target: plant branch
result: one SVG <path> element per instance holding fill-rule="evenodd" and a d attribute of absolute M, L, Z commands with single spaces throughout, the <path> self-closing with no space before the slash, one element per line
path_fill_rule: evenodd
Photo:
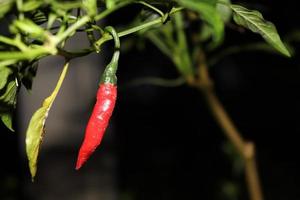
<path fill-rule="evenodd" d="M 118 37 L 121 37 L 129 35 L 137 32 L 147 28 L 151 28 L 155 26 L 161 25 L 165 23 L 165 16 L 163 16 L 155 19 L 133 27 L 125 30 L 118 33 Z M 104 35 L 99 39 L 98 39 L 96 43 L 95 43 L 97 47 L 99 47 L 104 43 L 112 39 L 112 36 L 108 34 L 105 35 Z M 182 10 L 181 8 L 176 9 L 175 7 L 174 10 L 173 8 L 169 14 L 171 15 Z"/>
<path fill-rule="evenodd" d="M 129 4 L 133 2 L 130 0 L 128 1 L 124 1 L 115 5 L 113 8 L 104 10 L 104 11 L 94 17 L 95 20 L 98 21 L 104 18 L 115 11 L 123 7 L 128 5 Z"/>
<path fill-rule="evenodd" d="M 90 54 L 92 52 L 94 51 L 91 49 L 84 49 L 81 51 L 72 51 L 72 52 L 64 50 L 65 49 L 59 48 L 58 49 L 58 55 L 62 56 L 69 60 L 73 59 L 74 58 L 80 57 Z"/>
<path fill-rule="evenodd" d="M 280 55 L 283 55 L 279 53 L 276 50 L 266 43 L 262 42 L 257 42 L 259 43 L 255 43 L 239 45 L 231 46 L 214 55 L 213 58 L 212 58 L 207 61 L 208 65 L 208 66 L 212 66 L 216 64 L 224 58 L 232 55 L 244 52 L 251 51 L 263 51 L 269 53 Z"/>
<path fill-rule="evenodd" d="M 49 49 L 47 50 L 46 46 L 38 49 L 29 49 L 25 52 L 17 51 L 4 51 L 0 52 L 0 60 L 5 59 L 28 60 L 30 60 L 38 57 L 47 55 L 53 53 Z M 49 37 L 50 41 L 50 46 L 52 47 L 56 46 L 67 38 L 71 35 L 79 28 L 83 26 L 90 21 L 90 17 L 84 16 L 73 24 L 62 33 L 58 35 Z M 150 28 L 158 25 L 162 25 L 165 21 L 164 20 L 165 17 L 163 16 L 139 25 L 120 32 L 118 34 L 119 37 L 121 37 L 129 35 L 139 31 L 143 29 Z M 94 51 L 96 49 L 93 47 L 90 48 L 80 53 L 76 52 L 68 52 L 60 50 L 58 54 L 64 56 L 68 56 L 72 58 L 79 57 L 85 55 Z M 111 35 L 105 34 L 95 43 L 100 46 L 104 43 L 112 39 Z M 169 15 L 171 15 L 182 10 L 179 6 L 178 8 L 174 8 L 170 11 Z M 7 42 L 12 42 L 10 41 L 4 41 Z"/>
<path fill-rule="evenodd" d="M 141 4 L 151 9 L 156 12 L 162 17 L 164 17 L 164 13 L 160 10 L 153 6 L 143 1 L 138 1 L 135 3 Z"/>
<path fill-rule="evenodd" d="M 166 44 L 165 40 L 161 39 L 155 32 L 150 32 L 145 36 L 148 37 L 150 41 L 152 41 L 153 44 L 156 45 L 157 48 L 171 60 L 173 60 L 173 55 L 171 47 L 167 44 Z"/>
<path fill-rule="evenodd" d="M 76 30 L 90 21 L 90 17 L 88 16 L 84 16 L 81 18 L 73 24 L 67 29 L 64 32 L 57 36 L 55 43 L 56 45 L 63 41 L 64 40 L 76 31 Z"/>
<path fill-rule="evenodd" d="M 47 48 L 43 47 L 40 48 L 36 49 L 31 49 L 25 52 L 19 51 L 12 51 L 0 52 L 0 60 L 9 60 L 13 59 L 18 60 L 31 60 L 37 57 L 43 56 L 51 53 L 49 51 Z"/>
<path fill-rule="evenodd" d="M 120 3 L 119 3 L 112 8 L 110 9 L 105 10 L 99 14 L 94 17 L 95 20 L 98 21 L 104 18 L 109 15 L 115 11 L 128 5 L 132 3 L 135 3 L 140 4 L 149 8 L 153 10 L 163 17 L 164 15 L 164 13 L 155 7 L 143 1 L 138 1 L 126 0 L 128 1 L 124 1 Z"/>
<path fill-rule="evenodd" d="M 131 28 L 120 32 L 119 34 L 118 32 L 119 37 L 125 36 L 139 31 L 143 29 L 149 28 L 155 26 L 155 25 L 159 25 L 163 23 L 162 21 L 162 17 L 160 17 L 156 19 L 145 23 Z"/>
<path fill-rule="evenodd" d="M 199 60 L 200 62 L 198 70 L 198 80 L 191 84 L 196 87 L 202 92 L 213 115 L 213 116 L 222 129 L 225 135 L 234 146 L 238 152 L 244 160 L 245 166 L 245 174 L 250 197 L 251 200 L 263 200 L 263 196 L 260 182 L 256 165 L 255 152 L 254 144 L 251 142 L 245 141 L 241 134 L 234 124 L 234 123 L 227 113 L 225 109 L 215 93 L 213 86 L 213 83 L 210 77 L 205 59 L 203 52 L 200 52 Z"/>
<path fill-rule="evenodd" d="M 18 48 L 23 51 L 27 49 L 27 46 L 23 43 L 22 42 L 20 38 L 18 36 L 14 39 L 8 38 L 0 35 L 0 43 L 2 43 L 17 47 Z"/>
<path fill-rule="evenodd" d="M 134 87 L 144 85 L 148 85 L 164 87 L 177 87 L 182 85 L 186 83 L 186 79 L 183 77 L 179 77 L 175 79 L 166 79 L 158 77 L 142 77 L 144 78 L 140 78 L 127 82 L 124 87 Z"/>

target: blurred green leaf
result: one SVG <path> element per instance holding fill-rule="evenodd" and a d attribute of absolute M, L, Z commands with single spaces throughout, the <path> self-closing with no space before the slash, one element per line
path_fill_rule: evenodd
<path fill-rule="evenodd" d="M 80 8 L 82 5 L 82 0 L 65 1 L 57 0 L 52 0 L 49 2 L 51 5 L 51 9 L 52 11 L 60 16 L 65 16 L 67 15 L 67 11 L 74 9 Z"/>
<path fill-rule="evenodd" d="M 288 43 L 296 42 L 300 42 L 300 30 L 293 30 L 284 37 L 284 41 Z"/>
<path fill-rule="evenodd" d="M 176 46 L 173 47 L 174 51 L 174 58 L 173 58 L 177 67 L 183 76 L 188 77 L 192 75 L 193 75 L 193 68 L 191 60 L 189 48 L 188 49 L 186 34 L 184 29 L 182 13 L 176 13 L 174 16 L 174 20 L 175 32 L 177 37 L 177 41 Z"/>
<path fill-rule="evenodd" d="M 26 66 L 22 72 L 22 78 L 21 80 L 23 84 L 27 90 L 31 90 L 32 88 L 32 86 L 33 80 L 36 75 L 38 67 L 38 61 L 34 61 L 34 62 L 28 64 L 28 66 L 26 63 Z"/>
<path fill-rule="evenodd" d="M 27 35 L 33 38 L 40 38 L 45 36 L 45 30 L 41 27 L 39 26 L 29 19 L 25 18 L 26 19 L 19 20 L 15 20 L 10 26 L 10 28 L 11 32 L 16 33 L 22 33 Z"/>
<path fill-rule="evenodd" d="M 148 33 L 147 32 L 147 36 L 154 45 L 164 54 L 169 58 L 172 60 L 173 58 L 172 48 L 169 47 L 164 40 L 162 36 L 161 38 L 158 33 L 153 31 L 152 31 Z"/>
<path fill-rule="evenodd" d="M 0 18 L 2 18 L 7 12 L 8 14 L 8 11 L 12 8 L 14 1 L 15 0 L 0 0 Z"/>
<path fill-rule="evenodd" d="M 240 191 L 238 183 L 236 183 L 232 181 L 225 181 L 222 183 L 221 190 L 222 199 L 229 200 L 237 200 L 239 199 L 239 195 Z"/>
<path fill-rule="evenodd" d="M 21 9 L 21 11 L 26 12 L 30 11 L 34 11 L 40 7 L 43 3 L 46 3 L 42 0 L 28 0 L 30 1 L 23 2 Z"/>
<path fill-rule="evenodd" d="M 93 17 L 94 16 L 97 14 L 97 0 L 84 0 L 82 1 L 83 7 L 89 16 Z"/>
<path fill-rule="evenodd" d="M 212 30 L 210 26 L 208 24 L 204 23 L 201 25 L 200 38 L 200 40 L 203 41 L 209 40 L 212 36 Z"/>
<path fill-rule="evenodd" d="M 41 143 L 42 141 L 45 130 L 45 122 L 48 116 L 49 111 L 60 89 L 68 69 L 69 63 L 66 63 L 55 88 L 51 95 L 44 100 L 42 105 L 33 115 L 31 119 L 27 130 L 26 137 L 26 147 L 27 157 L 29 162 L 29 166 L 31 174 L 33 181 L 36 174 L 37 168 L 37 160 Z"/>
<path fill-rule="evenodd" d="M 213 36 L 213 42 L 212 47 L 214 47 L 218 45 L 223 41 L 224 33 L 224 24 L 218 11 L 216 8 L 216 6 L 211 3 L 206 2 L 208 1 L 187 0 L 177 0 L 180 5 L 194 11 L 198 12 L 201 16 L 202 20 L 203 20 L 212 28 Z"/>
<path fill-rule="evenodd" d="M 115 5 L 117 1 L 118 0 L 106 0 L 106 7 L 109 9 L 115 6 Z"/>
<path fill-rule="evenodd" d="M 213 66 L 226 57 L 245 52 L 256 51 L 261 51 L 267 53 L 279 55 L 283 56 L 283 55 L 271 46 L 268 44 L 264 42 L 258 42 L 256 43 L 249 43 L 231 46 L 227 47 L 228 48 L 223 49 L 219 52 L 215 53 L 212 57 L 208 59 L 208 62 L 207 62 L 210 67 Z M 291 46 L 286 46 L 289 48 L 289 52 L 294 52 L 294 51 Z"/>
<path fill-rule="evenodd" d="M 1 92 L 0 101 L 0 114 L 2 122 L 6 125 L 6 127 L 13 131 L 12 124 L 12 113 L 14 110 L 16 106 L 16 102 L 17 98 L 16 97 L 18 89 L 18 87 L 15 79 L 11 78 L 4 88 L 0 91 Z"/>
<path fill-rule="evenodd" d="M 277 32 L 276 27 L 270 22 L 265 20 L 260 12 L 259 12 L 255 10 L 249 10 L 241 6 L 237 5 L 232 5 L 230 6 L 233 11 L 233 16 L 234 20 L 237 24 L 249 29 L 255 33 L 259 34 L 272 46 L 284 55 L 290 57 L 290 53 L 282 42 L 278 33 Z"/>
<path fill-rule="evenodd" d="M 225 5 L 230 5 L 231 3 L 231 1 L 229 0 L 219 0 L 219 2 L 216 7 L 224 23 L 226 23 L 230 21 L 232 16 L 232 9 L 231 9 L 227 6 Z"/>
<path fill-rule="evenodd" d="M 233 175 L 237 176 L 241 175 L 244 169 L 245 164 L 243 159 L 239 153 L 237 151 L 233 145 L 233 144 L 228 141 L 226 141 L 223 145 L 222 147 L 223 151 L 228 157 L 231 161 L 232 165 L 232 171 Z"/>
<path fill-rule="evenodd" d="M 9 75 L 13 73 L 13 70 L 8 66 L 1 66 L 0 64 L 0 90 L 6 85 L 8 78 Z"/>
<path fill-rule="evenodd" d="M 14 132 L 14 130 L 12 126 L 12 113 L 8 112 L 4 113 L 2 113 L 0 114 L 1 118 L 1 119 L 4 124 L 10 131 Z"/>
<path fill-rule="evenodd" d="M 37 10 L 35 11 L 30 13 L 30 20 L 31 18 L 33 22 L 39 25 L 44 23 L 48 21 L 48 19 L 45 13 L 39 10 Z"/>
<path fill-rule="evenodd" d="M 172 22 L 165 25 L 161 28 L 146 33 L 146 35 L 155 46 L 163 53 L 172 61 L 181 75 L 186 78 L 190 78 L 194 72 L 191 60 L 189 53 L 190 53 L 188 46 L 187 41 L 182 14 L 183 13 L 175 13 L 172 19 Z"/>
<path fill-rule="evenodd" d="M 200 1 L 208 4 L 209 4 L 213 6 L 215 6 L 217 2 L 217 0 L 200 0 L 199 3 Z M 186 1 L 191 1 L 189 0 L 188 0 Z M 193 1 L 194 0 L 192 0 L 192 1 Z"/>
<path fill-rule="evenodd" d="M 7 105 L 11 107 L 15 108 L 16 102 L 16 100 L 17 86 L 18 88 L 17 83 L 15 79 L 11 78 L 11 79 L 6 85 L 0 92 L 1 92 L 0 101 L 0 105 Z"/>
<path fill-rule="evenodd" d="M 127 1 L 128 2 L 133 2 L 136 0 L 105 0 L 106 7 L 107 9 L 111 9 L 115 7 L 115 6 L 119 4 L 124 3 Z M 162 2 L 162 0 L 159 1 Z M 165 4 L 165 2 L 162 3 Z"/>

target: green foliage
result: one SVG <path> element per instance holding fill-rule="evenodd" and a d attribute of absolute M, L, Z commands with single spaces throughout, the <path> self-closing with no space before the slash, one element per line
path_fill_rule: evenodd
<path fill-rule="evenodd" d="M 13 2 L 15 1 L 11 0 L 0 0 L 0 19 L 8 12 L 9 12 L 13 5 Z"/>
<path fill-rule="evenodd" d="M 237 5 L 232 5 L 229 7 L 231 7 L 234 13 L 233 18 L 236 23 L 247 28 L 256 33 L 258 33 L 271 45 L 280 52 L 285 55 L 289 57 L 290 57 L 290 53 L 289 52 L 284 45 L 281 40 L 274 25 L 272 23 L 265 20 L 260 12 L 253 10 L 249 10 L 241 6 Z"/>
<path fill-rule="evenodd" d="M 12 122 L 12 117 L 15 107 L 16 109 L 18 87 L 17 83 L 17 79 L 13 79 L 13 78 L 10 73 L 7 79 L 6 85 L 0 90 L 0 116 L 2 121 L 6 126 L 6 127 L 12 131 L 13 131 Z"/>
<path fill-rule="evenodd" d="M 90 17 L 94 17 L 97 13 L 97 0 L 83 0 L 83 3 L 82 4 L 84 9 Z"/>
<path fill-rule="evenodd" d="M 41 0 L 32 0 L 28 1 L 25 1 L 22 6 L 21 5 L 20 11 L 25 12 L 33 11 L 39 8 L 44 2 Z"/>
<path fill-rule="evenodd" d="M 11 32 L 16 34 L 19 33 L 23 34 L 31 38 L 35 38 L 38 39 L 43 40 L 45 36 L 45 30 L 41 27 L 39 26 L 29 19 L 24 19 L 20 20 L 15 20 L 13 24 L 10 26 L 10 30 Z"/>
<path fill-rule="evenodd" d="M 9 74 L 10 76 L 13 72 L 13 70 L 9 67 L 4 65 L 0 65 L 0 75 L 1 73 L 0 80 L 0 89 L 1 91 L 6 84 L 8 80 Z"/>
<path fill-rule="evenodd" d="M 27 90 L 31 90 L 32 88 L 33 81 L 36 75 L 38 67 L 38 62 L 34 61 L 32 62 L 26 63 L 26 65 L 23 70 L 25 71 L 21 71 L 22 76 L 23 75 L 21 79 L 22 84 L 24 85 Z"/>
<path fill-rule="evenodd" d="M 67 63 L 72 59 L 87 55 L 93 52 L 101 52 L 102 45 L 113 38 L 102 30 L 106 26 L 105 21 L 98 23 L 113 13 L 124 7 L 134 4 L 140 5 L 143 9 L 137 10 L 138 16 L 133 22 L 128 24 L 122 23 L 122 19 L 118 19 L 120 26 L 114 28 L 118 31 L 118 36 L 123 37 L 137 32 L 141 40 L 148 39 L 165 55 L 172 61 L 180 76 L 176 81 L 165 81 L 156 78 L 152 78 L 146 81 L 162 85 L 175 86 L 185 83 L 192 83 L 197 77 L 195 65 L 199 64 L 199 52 L 209 51 L 213 54 L 215 49 L 224 43 L 225 25 L 231 23 L 232 19 L 239 25 L 261 35 L 269 45 L 284 55 L 290 56 L 289 52 L 281 40 L 274 25 L 263 18 L 262 14 L 257 11 L 249 10 L 239 5 L 231 4 L 230 0 L 148 0 L 144 1 L 126 0 L 74 0 L 70 1 L 52 0 L 0 0 L 0 19 L 3 20 L 7 17 L 9 23 L 7 27 L 2 27 L 10 32 L 0 36 L 0 115 L 2 122 L 12 131 L 12 116 L 16 107 L 16 101 L 19 89 L 22 85 L 30 91 L 38 68 L 37 62 L 46 56 L 57 55 L 63 57 Z M 66 64 L 55 90 L 43 103 L 42 107 L 33 114 L 27 130 L 26 147 L 31 174 L 35 177 L 37 160 L 46 120 L 50 109 L 66 74 L 68 64 Z M 84 32 L 91 44 L 75 51 L 70 51 L 64 47 L 69 38 L 73 37 L 78 32 Z M 239 52 L 241 47 L 234 47 L 216 56 L 216 60 L 210 60 L 213 65 L 224 56 Z M 271 52 L 269 46 L 259 44 L 244 49 L 266 50 Z M 196 21 L 199 27 L 189 27 Z"/>
<path fill-rule="evenodd" d="M 12 126 L 12 113 L 10 112 L 4 112 L 6 113 L 1 113 L 1 119 L 4 124 L 10 131 L 14 132 L 14 130 Z"/>
<path fill-rule="evenodd" d="M 220 0 L 221 3 L 218 3 L 216 8 L 217 8 L 218 13 L 220 14 L 221 18 L 222 19 L 224 23 L 226 23 L 230 22 L 232 15 L 232 10 L 227 6 L 225 6 L 231 3 L 230 0 Z"/>
<path fill-rule="evenodd" d="M 151 31 L 145 35 L 163 52 L 163 53 L 169 57 L 177 68 L 180 74 L 187 78 L 188 78 L 194 74 L 192 63 L 189 52 L 185 30 L 183 24 L 183 18 L 181 13 L 176 13 L 174 16 L 174 20 L 170 23 L 159 29 Z"/>
<path fill-rule="evenodd" d="M 114 7 L 118 1 L 119 0 L 106 0 L 106 7 L 109 9 Z"/>

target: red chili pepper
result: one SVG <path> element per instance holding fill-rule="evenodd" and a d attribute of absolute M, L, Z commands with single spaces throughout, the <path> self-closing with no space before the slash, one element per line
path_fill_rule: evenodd
<path fill-rule="evenodd" d="M 113 36 L 115 44 L 115 51 L 113 57 L 111 61 L 107 66 L 102 76 L 99 88 L 97 92 L 97 100 L 92 113 L 88 122 L 85 133 L 85 137 L 80 149 L 77 161 L 76 167 L 77 171 L 87 160 L 99 145 L 101 142 L 105 131 L 107 127 L 113 111 L 115 105 L 117 94 L 117 88 L 116 84 L 117 80 L 116 75 L 116 71 L 118 66 L 120 43 L 119 39 L 115 30 L 111 27 L 107 27 L 106 30 Z"/>

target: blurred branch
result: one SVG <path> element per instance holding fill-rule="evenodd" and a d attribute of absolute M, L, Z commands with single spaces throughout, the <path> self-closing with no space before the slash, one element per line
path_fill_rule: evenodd
<path fill-rule="evenodd" d="M 124 87 L 134 87 L 142 85 L 149 85 L 165 87 L 177 87 L 182 85 L 187 82 L 186 81 L 184 77 L 180 77 L 175 79 L 167 79 L 156 77 L 143 77 L 145 78 L 141 78 L 130 81 L 127 84 L 126 83 Z"/>
<path fill-rule="evenodd" d="M 288 43 L 296 42 L 300 42 L 300 30 L 295 30 L 289 33 L 284 37 L 284 41 L 286 41 Z"/>
<path fill-rule="evenodd" d="M 199 56 L 198 78 L 191 85 L 197 88 L 202 92 L 206 99 L 209 107 L 216 121 L 222 129 L 225 135 L 234 146 L 239 153 L 242 157 L 244 161 L 245 165 L 245 174 L 250 197 L 251 200 L 263 200 L 263 196 L 260 182 L 256 165 L 255 150 L 254 144 L 250 141 L 245 141 L 241 134 L 234 124 L 232 120 L 227 113 L 224 107 L 218 98 L 214 90 L 213 83 L 209 75 L 208 68 L 205 59 L 204 53 L 200 51 Z"/>
<path fill-rule="evenodd" d="M 243 52 L 254 51 L 261 51 L 273 54 L 280 55 L 282 55 L 279 53 L 272 47 L 266 43 L 262 42 L 257 42 L 259 43 L 255 43 L 240 45 L 231 46 L 223 50 L 218 53 L 214 54 L 214 56 L 207 61 L 208 66 L 212 66 L 216 64 L 226 57 Z"/>
<path fill-rule="evenodd" d="M 173 58 L 172 49 L 167 45 L 165 41 L 162 41 L 162 40 L 158 35 L 153 32 L 149 32 L 147 35 L 147 36 L 154 45 L 156 45 L 159 50 L 169 58 L 172 60 L 173 60 Z"/>
<path fill-rule="evenodd" d="M 268 44 L 264 42 L 256 42 L 256 43 L 237 45 L 231 46 L 227 48 L 224 49 L 218 53 L 214 54 L 214 56 L 208 59 L 207 63 L 209 67 L 210 67 L 216 64 L 226 57 L 229 56 L 240 53 L 244 52 L 253 51 L 260 51 L 272 54 L 281 55 L 282 57 L 282 54 L 277 51 L 271 46 Z M 283 40 L 285 44 L 288 48 L 292 55 L 295 53 L 295 50 L 291 44 L 291 43 L 295 43 L 300 42 L 300 30 L 294 30 L 286 35 L 283 39 Z"/>

